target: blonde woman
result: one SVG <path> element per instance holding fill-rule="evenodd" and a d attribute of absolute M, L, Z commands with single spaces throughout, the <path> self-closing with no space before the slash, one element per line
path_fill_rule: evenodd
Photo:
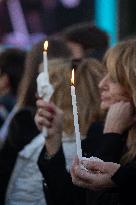
<path fill-rule="evenodd" d="M 88 169 L 88 172 L 80 169 L 79 162 L 77 158 L 72 167 L 71 172 L 74 184 L 94 190 L 101 189 L 105 189 L 109 188 L 114 187 L 117 198 L 115 202 L 112 195 L 109 195 L 109 199 L 106 203 L 105 199 L 101 196 L 101 204 L 118 204 L 124 205 L 125 204 L 135 204 L 136 202 L 135 194 L 136 176 L 136 115 L 135 111 L 136 107 L 136 39 L 132 39 L 120 43 L 115 46 L 108 51 L 105 57 L 105 65 L 107 69 L 108 73 L 99 85 L 101 93 L 101 108 L 108 109 L 108 113 L 106 119 L 104 127 L 104 133 L 108 135 L 111 138 L 114 132 L 114 143 L 110 143 L 105 144 L 104 149 L 105 153 L 113 157 L 107 157 L 107 162 L 94 162 L 92 163 L 83 161 L 84 166 Z M 115 160 L 116 153 L 120 153 L 119 158 Z M 101 155 L 105 161 L 104 152 L 101 153 Z M 96 174 L 92 174 L 91 171 L 95 171 L 93 170 L 97 171 Z M 122 143 L 122 148 L 118 145 Z M 94 204 L 100 204 L 98 201 Z M 108 191 L 110 192 L 111 189 L 108 189 Z"/>
<path fill-rule="evenodd" d="M 71 83 L 70 81 L 71 77 L 72 69 L 72 65 L 67 65 L 62 67 L 61 63 L 55 60 L 50 67 L 49 71 L 50 75 L 50 80 L 53 85 L 54 83 L 55 90 L 50 103 L 47 103 L 42 100 L 41 99 L 37 101 L 38 110 L 35 119 L 37 125 L 41 130 L 43 126 L 46 126 L 48 130 L 48 134 L 47 138 L 45 142 L 45 146 L 41 153 L 40 162 L 40 168 L 42 172 L 44 177 L 46 177 L 45 181 L 49 187 L 49 191 L 51 194 L 51 199 L 55 204 L 59 203 L 57 194 L 61 186 L 61 187 L 65 193 L 66 189 L 64 185 L 64 188 L 62 188 L 67 178 L 67 173 L 69 176 L 69 170 L 73 158 L 76 154 L 76 147 L 74 130 L 73 121 L 73 116 L 70 87 Z M 104 66 L 98 61 L 94 59 L 85 59 L 81 61 L 75 70 L 75 83 L 77 100 L 79 121 L 80 131 L 82 139 L 86 138 L 87 132 L 91 124 L 96 121 L 99 117 L 100 111 L 100 97 L 99 93 L 98 84 L 102 78 L 104 74 Z M 45 157 L 48 162 L 47 163 L 53 162 L 52 161 L 51 157 L 57 157 L 58 161 L 55 164 L 57 165 L 53 169 L 56 170 L 53 175 L 49 165 L 45 163 Z M 57 180 L 53 177 L 57 176 L 58 170 L 64 166 L 64 176 L 62 175 L 61 177 L 62 185 L 58 176 Z M 69 199 L 66 197 L 62 204 L 69 203 Z M 62 146 L 64 153 L 57 156 L 57 153 L 62 151 Z M 49 177 L 44 175 L 49 172 Z M 54 190 L 55 186 L 55 182 L 57 187 L 56 190 Z M 45 149 L 47 150 L 45 155 Z M 45 192 L 46 194 L 47 188 Z M 52 191 L 56 191 L 54 193 Z M 63 162 L 66 161 L 66 163 Z"/>

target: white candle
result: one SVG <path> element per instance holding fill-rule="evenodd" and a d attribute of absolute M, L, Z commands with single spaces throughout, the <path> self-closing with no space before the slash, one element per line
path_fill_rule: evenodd
<path fill-rule="evenodd" d="M 43 61 L 44 73 L 46 74 L 46 78 L 49 82 L 48 66 L 48 62 L 47 55 L 48 44 L 48 41 L 45 41 L 44 46 L 43 57 Z"/>
<path fill-rule="evenodd" d="M 80 160 L 82 157 L 81 141 L 79 127 L 78 118 L 77 103 L 76 98 L 75 89 L 74 85 L 72 85 L 71 86 L 71 91 L 72 103 L 73 109 L 74 123 L 76 138 L 77 154 Z M 74 68 L 72 71 L 72 80 L 71 78 L 72 84 L 74 84 Z"/>
<path fill-rule="evenodd" d="M 43 65 L 45 77 L 45 80 L 49 82 L 48 71 L 48 64 L 47 53 L 48 45 L 48 41 L 45 41 L 44 44 L 43 59 Z M 47 131 L 46 127 L 42 127 L 44 128 L 42 130 L 44 138 L 46 135 L 47 137 Z"/>

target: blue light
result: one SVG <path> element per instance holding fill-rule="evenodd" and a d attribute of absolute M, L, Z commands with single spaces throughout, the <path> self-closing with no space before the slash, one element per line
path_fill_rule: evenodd
<path fill-rule="evenodd" d="M 105 31 L 109 34 L 110 40 L 110 45 L 112 45 L 116 43 L 118 39 L 118 7 L 117 0 L 95 0 L 95 20 L 96 26 L 97 26 Z"/>

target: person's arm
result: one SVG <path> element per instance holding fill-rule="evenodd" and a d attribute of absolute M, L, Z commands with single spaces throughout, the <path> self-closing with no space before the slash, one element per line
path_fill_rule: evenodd
<path fill-rule="evenodd" d="M 47 184 L 46 188 L 44 185 L 45 196 L 47 200 L 49 205 L 51 204 L 56 205 L 68 205 L 75 204 L 73 205 L 79 204 L 77 205 L 83 204 L 83 200 L 84 192 L 81 188 L 74 186 L 71 179 L 70 173 L 67 172 L 64 154 L 63 152 L 61 140 L 62 139 L 63 121 L 63 114 L 62 110 L 58 108 L 55 104 L 45 102 L 41 99 L 37 101 L 37 105 L 38 109 L 35 118 L 35 122 L 41 131 L 43 126 L 47 128 L 47 131 L 48 135 L 45 141 L 45 145 L 39 157 L 38 163 L 39 169 L 40 169 L 44 179 L 44 183 L 42 184 Z"/>
<path fill-rule="evenodd" d="M 103 130 L 103 134 L 100 135 L 99 132 L 100 134 L 99 128 L 94 131 L 95 134 L 94 141 L 96 141 L 96 147 L 93 153 L 94 154 L 105 161 L 111 161 L 116 162 L 118 163 L 122 154 L 126 139 L 127 135 L 127 131 L 132 125 L 134 123 L 135 117 L 133 113 L 133 107 L 130 102 L 120 101 L 111 105 L 106 117 Z"/>
<path fill-rule="evenodd" d="M 120 159 L 123 152 L 123 147 L 125 146 L 129 128 L 132 126 L 135 121 L 134 108 L 131 103 L 132 102 L 126 101 L 125 100 L 123 101 L 117 102 L 111 105 L 109 110 L 108 111 L 105 122 L 103 131 L 105 140 L 104 142 L 103 149 L 103 156 L 108 156 L 109 154 L 109 157 L 103 158 L 105 162 L 106 161 L 111 161 L 116 162 L 118 163 Z M 113 153 L 112 157 L 111 158 L 109 153 Z"/>

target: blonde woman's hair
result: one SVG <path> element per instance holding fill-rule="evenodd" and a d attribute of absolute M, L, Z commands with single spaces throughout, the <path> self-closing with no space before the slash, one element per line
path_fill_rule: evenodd
<path fill-rule="evenodd" d="M 126 41 L 118 43 L 115 47 L 109 49 L 106 54 L 105 57 L 104 61 L 110 75 L 111 79 L 112 79 L 120 84 L 125 88 L 126 92 L 127 95 L 133 100 L 134 108 L 134 112 L 135 114 L 136 104 L 136 39 L 131 39 Z M 126 163 L 130 161 L 136 157 L 136 125 L 133 125 L 130 129 L 128 134 L 127 143 L 127 149 L 128 149 L 126 153 L 122 158 L 121 163 Z"/>
<path fill-rule="evenodd" d="M 104 72 L 104 68 L 102 64 L 98 61 L 94 59 L 85 59 L 80 63 L 78 67 L 75 71 L 75 85 L 77 100 L 78 111 L 80 131 L 82 135 L 86 135 L 88 129 L 92 122 L 95 121 L 97 116 L 98 116 L 100 107 L 100 97 L 99 92 L 98 85 L 103 76 Z M 65 60 L 59 60 L 55 59 L 57 60 L 51 60 L 49 63 L 49 70 L 50 80 L 53 85 L 54 85 L 55 91 L 52 97 L 52 101 L 64 111 L 64 132 L 65 132 L 70 135 L 74 132 L 73 120 L 73 116 L 71 96 L 71 92 L 70 88 L 71 84 L 71 80 L 72 66 L 71 61 Z"/>

